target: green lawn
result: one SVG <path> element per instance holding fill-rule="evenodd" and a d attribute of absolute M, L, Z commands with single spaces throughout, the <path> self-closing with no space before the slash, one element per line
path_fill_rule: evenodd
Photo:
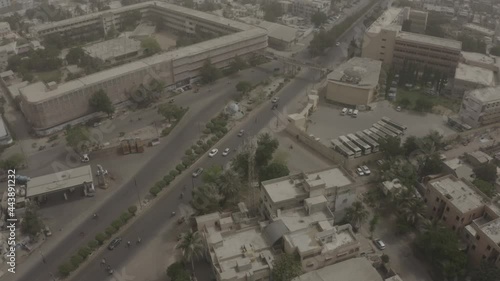
<path fill-rule="evenodd" d="M 53 81 L 59 83 L 62 77 L 62 72 L 59 70 L 53 70 L 55 71 L 39 72 L 34 74 L 38 77 L 39 81 L 40 80 L 46 83 Z"/>
<path fill-rule="evenodd" d="M 407 90 L 402 88 L 398 88 L 396 104 L 400 104 L 402 99 L 407 98 L 410 102 L 409 109 L 411 109 L 415 106 L 415 102 L 420 98 L 424 98 L 431 101 L 434 106 L 440 105 L 453 111 L 454 112 L 459 112 L 461 100 L 455 100 L 440 96 L 432 96 L 424 93 L 424 90 Z"/>

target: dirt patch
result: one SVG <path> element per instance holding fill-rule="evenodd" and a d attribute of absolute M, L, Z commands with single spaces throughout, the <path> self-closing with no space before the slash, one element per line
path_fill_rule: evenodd
<path fill-rule="evenodd" d="M 177 36 L 169 32 L 163 31 L 154 34 L 153 36 L 157 41 L 163 50 L 168 50 L 176 47 Z"/>

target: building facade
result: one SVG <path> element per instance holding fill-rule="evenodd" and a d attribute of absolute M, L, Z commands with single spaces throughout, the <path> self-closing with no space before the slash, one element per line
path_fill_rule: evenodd
<path fill-rule="evenodd" d="M 464 240 L 467 244 L 467 252 L 473 264 L 478 265 L 483 261 L 487 261 L 499 267 L 500 267 L 500 209 L 497 203 L 491 201 L 474 186 L 451 175 L 448 175 L 443 177 L 431 180 L 425 184 L 425 201 L 428 207 L 428 212 L 430 220 L 439 220 L 447 227 L 458 233 Z"/>
<path fill-rule="evenodd" d="M 411 9 L 409 16 L 409 20 L 411 21 L 410 30 L 411 32 L 416 33 L 424 34 L 426 29 L 427 23 L 428 13 L 424 11 L 422 11 Z"/>
<path fill-rule="evenodd" d="M 336 68 L 328 76 L 328 80 L 327 89 L 325 97 L 328 101 L 345 105 L 366 105 L 372 102 L 378 88 L 379 78 L 382 64 L 380 61 L 367 58 L 355 57 Z"/>
<path fill-rule="evenodd" d="M 112 15 L 116 18 L 125 13 L 136 10 L 146 13 L 150 10 L 160 14 L 164 20 L 164 25 L 172 29 L 195 32 L 195 29 L 220 34 L 225 36 L 200 43 L 126 64 L 61 84 L 48 86 L 41 82 L 29 85 L 21 89 L 21 108 L 27 120 L 33 127 L 36 133 L 44 135 L 60 130 L 67 124 L 82 122 L 82 118 L 89 117 L 92 111 L 88 104 L 91 95 L 100 90 L 104 90 L 115 105 L 133 98 L 140 85 L 147 85 L 152 79 L 161 80 L 168 86 L 172 86 L 188 84 L 194 78 L 199 75 L 199 70 L 208 58 L 215 67 L 222 68 L 228 66 L 235 57 L 245 57 L 255 52 L 264 50 L 267 46 L 267 30 L 242 23 L 229 20 L 208 14 L 165 3 L 147 2 L 118 9 L 110 12 L 88 15 L 37 27 L 36 33 L 43 37 L 54 33 L 58 33 L 71 38 L 72 34 L 77 34 L 88 29 L 96 29 L 95 22 L 100 21 L 103 15 Z"/>
<path fill-rule="evenodd" d="M 470 126 L 475 128 L 495 123 L 500 122 L 500 87 L 488 87 L 490 88 L 485 88 L 473 90 L 464 94 L 461 107 L 459 113 L 460 120 Z"/>

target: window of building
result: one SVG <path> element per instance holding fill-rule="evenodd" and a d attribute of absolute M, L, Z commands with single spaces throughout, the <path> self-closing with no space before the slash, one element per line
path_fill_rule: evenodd
<path fill-rule="evenodd" d="M 446 209 L 446 211 L 449 211 L 450 210 L 448 206 Z"/>
<path fill-rule="evenodd" d="M 480 240 L 480 236 L 478 234 L 476 237 L 476 240 Z"/>
<path fill-rule="evenodd" d="M 458 222 L 460 218 L 458 217 L 460 216 L 456 216 L 456 219 Z"/>
<path fill-rule="evenodd" d="M 439 200 L 439 197 L 436 197 L 436 202 L 439 202 L 440 198 Z"/>
<path fill-rule="evenodd" d="M 491 246 L 488 245 L 486 249 L 489 251 L 490 249 L 491 251 Z"/>

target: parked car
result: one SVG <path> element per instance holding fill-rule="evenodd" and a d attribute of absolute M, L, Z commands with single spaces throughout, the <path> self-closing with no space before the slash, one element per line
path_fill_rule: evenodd
<path fill-rule="evenodd" d="M 385 162 L 384 160 L 377 160 L 376 162 L 379 167 L 383 166 Z"/>
<path fill-rule="evenodd" d="M 349 109 L 347 113 L 347 115 L 352 115 L 353 111 L 353 109 Z"/>
<path fill-rule="evenodd" d="M 218 149 L 216 148 L 212 149 L 209 153 L 209 157 L 213 157 L 218 153 Z"/>
<path fill-rule="evenodd" d="M 361 166 L 361 167 L 365 175 L 370 175 L 371 173 L 370 169 L 365 165 Z"/>
<path fill-rule="evenodd" d="M 203 173 L 204 169 L 200 167 L 200 168 L 197 169 L 193 172 L 192 177 L 195 177 L 193 178 L 197 177 Z"/>
<path fill-rule="evenodd" d="M 271 103 L 277 103 L 279 101 L 279 97 L 273 97 L 271 101 L 273 102 Z"/>
<path fill-rule="evenodd" d="M 356 173 L 360 176 L 364 176 L 364 173 L 362 169 L 358 167 L 356 170 Z"/>
<path fill-rule="evenodd" d="M 222 154 L 223 156 L 227 156 L 230 152 L 230 150 L 231 149 L 228 148 L 224 149 L 224 150 Z"/>
<path fill-rule="evenodd" d="M 340 42 L 336 42 L 335 44 L 336 46 L 340 46 Z"/>
<path fill-rule="evenodd" d="M 386 246 L 384 242 L 380 239 L 375 239 L 374 242 L 375 246 L 376 245 L 378 249 L 383 250 L 387 247 Z"/>
<path fill-rule="evenodd" d="M 238 134 L 238 137 L 242 137 L 244 134 L 244 130 L 240 130 Z"/>
<path fill-rule="evenodd" d="M 121 237 L 117 237 L 113 239 L 108 245 L 108 250 L 113 250 L 115 248 L 121 243 L 122 239 Z"/>
<path fill-rule="evenodd" d="M 90 159 L 89 158 L 88 154 L 83 154 L 81 158 L 81 162 L 86 163 L 87 161 L 88 163 Z"/>
<path fill-rule="evenodd" d="M 397 106 L 396 109 L 396 111 L 401 112 L 402 109 L 401 106 Z"/>

